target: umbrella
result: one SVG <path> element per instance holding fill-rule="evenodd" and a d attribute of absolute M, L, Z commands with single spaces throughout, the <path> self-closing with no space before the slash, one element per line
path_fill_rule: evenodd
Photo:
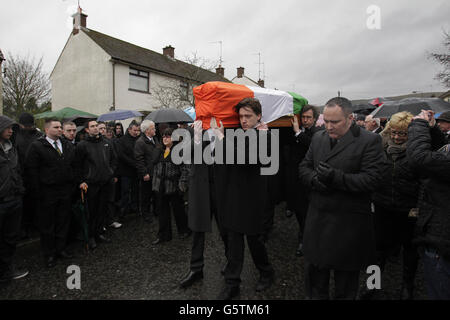
<path fill-rule="evenodd" d="M 192 118 L 185 112 L 183 110 L 171 108 L 167 108 L 165 109 L 160 109 L 152 112 L 144 119 L 149 120 L 151 120 L 156 123 L 172 123 L 170 122 L 177 123 L 185 122 L 189 123 L 192 122 Z"/>
<path fill-rule="evenodd" d="M 387 118 L 396 113 L 403 111 L 407 111 L 415 115 L 419 114 L 423 110 L 432 110 L 436 112 L 442 112 L 450 110 L 450 103 L 438 98 L 408 98 L 397 101 L 387 101 L 382 105 L 376 109 L 371 113 L 372 116 L 380 118 Z"/>
<path fill-rule="evenodd" d="M 186 113 L 193 119 L 191 120 L 195 120 L 196 117 L 195 108 L 191 106 L 192 107 L 189 107 L 183 110 Z"/>
<path fill-rule="evenodd" d="M 77 201 L 72 207 L 75 219 L 81 228 L 82 233 L 86 246 L 87 251 L 88 249 L 89 237 L 88 226 L 89 214 L 87 202 L 87 199 L 85 199 L 85 196 L 83 191 L 81 191 L 81 198 L 77 200 Z"/>
<path fill-rule="evenodd" d="M 119 120 L 123 120 L 135 117 L 140 117 L 144 115 L 138 111 L 118 109 L 118 110 L 113 111 L 105 114 L 100 115 L 97 120 L 100 121 L 108 121 Z"/>
<path fill-rule="evenodd" d="M 352 104 L 352 109 L 354 113 L 364 114 L 367 115 L 371 113 L 372 111 L 376 109 L 376 108 L 377 107 L 370 103 L 362 103 L 358 104 Z"/>
<path fill-rule="evenodd" d="M 386 101 L 382 98 L 376 98 L 374 99 L 369 103 L 375 106 L 379 106 L 383 104 Z"/>
<path fill-rule="evenodd" d="M 65 108 L 55 111 L 49 111 L 41 113 L 34 115 L 35 119 L 39 119 L 50 118 L 54 117 L 60 119 L 68 119 L 66 118 L 85 116 L 92 118 L 96 118 L 98 116 L 94 114 L 68 107 Z"/>

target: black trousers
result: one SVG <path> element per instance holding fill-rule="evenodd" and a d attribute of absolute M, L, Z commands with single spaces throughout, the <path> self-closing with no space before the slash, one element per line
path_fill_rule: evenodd
<path fill-rule="evenodd" d="M 295 211 L 295 215 L 299 226 L 298 241 L 299 243 L 303 243 L 303 237 L 306 219 L 309 203 L 305 196 L 301 201 L 297 200 L 301 203 L 298 203 Z"/>
<path fill-rule="evenodd" d="M 154 194 L 152 190 L 152 181 L 143 181 L 143 180 L 139 182 L 140 194 L 139 192 L 140 198 L 140 206 L 139 210 L 141 214 L 144 218 L 150 218 L 152 210 L 151 209 L 152 199 L 154 204 Z"/>
<path fill-rule="evenodd" d="M 417 246 L 412 243 L 416 221 L 416 218 L 408 217 L 408 212 L 399 212 L 375 205 L 374 221 L 377 251 L 377 262 L 383 272 L 387 260 L 399 247 L 403 247 L 403 284 L 410 289 L 412 289 L 418 265 L 419 256 Z"/>
<path fill-rule="evenodd" d="M 227 230 L 228 242 L 228 263 L 225 269 L 225 274 L 224 274 L 226 285 L 232 287 L 239 286 L 241 281 L 240 276 L 242 271 L 244 260 L 244 251 L 245 247 L 244 240 L 244 235 L 247 239 L 247 243 L 254 263 L 259 272 L 262 277 L 269 277 L 273 275 L 274 271 L 269 261 L 265 245 L 260 236 L 261 235 L 247 235 L 229 230 Z"/>
<path fill-rule="evenodd" d="M 7 201 L 0 202 L 0 275 L 5 272 L 11 267 L 17 244 L 20 232 L 22 211 L 22 197 L 17 197 Z"/>
<path fill-rule="evenodd" d="M 89 218 L 88 222 L 89 228 L 89 238 L 97 237 L 103 233 L 103 228 L 106 224 L 107 211 L 108 207 L 108 201 L 112 192 L 113 192 L 114 184 L 112 181 L 103 185 L 97 184 L 88 184 L 87 201 L 88 199 Z"/>
<path fill-rule="evenodd" d="M 138 210 L 138 177 L 133 177 L 121 176 L 121 196 L 120 207 L 124 213 L 137 212 Z"/>
<path fill-rule="evenodd" d="M 157 207 L 158 213 L 159 227 L 158 236 L 161 240 L 168 241 L 172 239 L 171 214 L 171 208 L 172 208 L 175 219 L 176 226 L 179 234 L 185 233 L 189 231 L 186 213 L 184 209 L 184 204 L 182 196 L 180 193 L 175 193 L 167 195 L 157 191 Z"/>
<path fill-rule="evenodd" d="M 38 224 L 40 232 L 41 249 L 44 257 L 47 258 L 61 252 L 65 249 L 69 231 L 71 218 L 71 206 L 72 202 L 71 193 L 71 188 L 67 186 L 56 186 L 53 188 L 48 188 L 44 187 L 40 194 L 38 216 Z"/>
<path fill-rule="evenodd" d="M 330 298 L 329 293 L 329 284 L 331 269 L 324 268 L 320 268 L 305 260 L 305 287 L 307 299 L 320 300 L 327 300 Z M 342 300 L 355 300 L 357 296 L 359 284 L 359 270 L 355 271 L 349 271 L 335 270 L 334 268 L 335 292 L 335 299 Z"/>
<path fill-rule="evenodd" d="M 191 256 L 190 267 L 191 271 L 196 272 L 202 271 L 204 266 L 204 258 L 205 236 L 205 232 L 193 232 L 193 238 Z M 224 245 L 224 252 L 228 262 L 228 239 L 227 234 L 219 224 L 216 218 L 216 220 L 220 235 Z"/>

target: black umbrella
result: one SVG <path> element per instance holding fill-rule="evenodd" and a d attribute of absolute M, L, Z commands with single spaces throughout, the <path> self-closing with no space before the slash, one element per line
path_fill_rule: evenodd
<path fill-rule="evenodd" d="M 165 108 L 167 109 L 160 109 L 152 112 L 144 119 L 146 120 L 150 120 L 156 123 L 180 123 L 185 122 L 189 123 L 192 122 L 192 118 L 185 112 L 179 109 L 169 108 Z"/>
<path fill-rule="evenodd" d="M 371 113 L 372 117 L 383 118 L 388 118 L 394 114 L 403 111 L 407 111 L 415 115 L 419 114 L 423 110 L 432 110 L 436 112 L 442 112 L 450 110 L 450 103 L 438 98 L 408 98 L 397 101 L 387 101 Z"/>
<path fill-rule="evenodd" d="M 89 245 L 88 247 L 89 240 L 88 223 L 89 217 L 89 213 L 88 209 L 87 200 L 83 191 L 81 191 L 81 197 L 77 201 L 72 207 L 75 220 L 78 224 L 81 230 L 85 243 L 85 247 L 88 252 L 89 250 Z"/>
<path fill-rule="evenodd" d="M 362 103 L 358 104 L 352 104 L 352 109 L 354 113 L 362 114 L 367 115 L 371 113 L 372 111 L 376 109 L 376 106 L 373 105 L 369 103 Z"/>

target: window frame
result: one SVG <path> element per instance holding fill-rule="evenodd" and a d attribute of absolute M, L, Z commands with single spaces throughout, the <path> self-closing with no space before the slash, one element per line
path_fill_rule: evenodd
<path fill-rule="evenodd" d="M 129 86 L 128 90 L 131 91 L 137 92 L 150 94 L 150 72 L 131 67 L 129 67 L 129 80 L 128 82 Z M 132 76 L 145 79 L 147 80 L 147 89 L 146 91 L 130 87 L 130 80 L 131 76 Z M 142 75 L 145 74 L 147 75 Z"/>

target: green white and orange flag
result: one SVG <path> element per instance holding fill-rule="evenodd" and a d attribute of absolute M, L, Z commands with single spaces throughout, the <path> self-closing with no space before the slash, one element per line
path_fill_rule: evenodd
<path fill-rule="evenodd" d="M 262 121 L 269 123 L 284 116 L 295 114 L 299 113 L 304 105 L 308 103 L 306 99 L 300 95 L 295 93 L 263 88 L 223 82 L 208 82 L 193 89 L 195 101 L 196 120 L 202 120 L 204 130 L 209 129 L 211 117 L 215 117 L 217 121 L 221 120 L 225 127 L 235 127 L 239 126 L 239 119 L 237 114 L 233 109 L 243 98 L 256 98 L 260 101 L 262 108 Z"/>

